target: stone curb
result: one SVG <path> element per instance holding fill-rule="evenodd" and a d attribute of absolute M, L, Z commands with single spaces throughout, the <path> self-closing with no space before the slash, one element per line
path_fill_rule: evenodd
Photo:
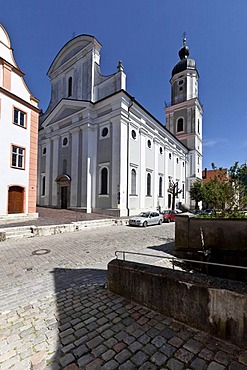
<path fill-rule="evenodd" d="M 0 242 L 4 241 L 11 238 L 17 239 L 18 238 L 39 236 L 43 236 L 80 231 L 86 228 L 91 228 L 109 226 L 117 226 L 128 225 L 128 219 L 103 219 L 101 220 L 96 220 L 82 221 L 72 222 L 69 224 L 52 225 L 40 226 L 33 226 L 35 225 L 28 226 L 12 227 L 8 227 L 0 229 Z"/>

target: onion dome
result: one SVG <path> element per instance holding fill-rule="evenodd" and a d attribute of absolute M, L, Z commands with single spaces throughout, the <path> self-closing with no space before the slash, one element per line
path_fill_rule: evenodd
<path fill-rule="evenodd" d="M 196 65 L 195 60 L 188 58 L 190 53 L 189 52 L 189 48 L 186 44 L 186 39 L 184 36 L 183 41 L 183 45 L 180 49 L 178 53 L 180 58 L 180 60 L 174 67 L 172 71 L 172 77 L 176 74 L 181 72 L 187 69 L 192 69 L 196 70 Z"/>

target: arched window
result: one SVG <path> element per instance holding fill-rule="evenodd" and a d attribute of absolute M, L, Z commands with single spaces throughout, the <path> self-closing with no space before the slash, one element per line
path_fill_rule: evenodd
<path fill-rule="evenodd" d="M 151 175 L 149 172 L 147 175 L 147 196 L 151 196 Z"/>
<path fill-rule="evenodd" d="M 135 195 L 136 193 L 136 173 L 135 169 L 132 169 L 131 172 L 131 194 Z"/>
<path fill-rule="evenodd" d="M 184 131 L 184 127 L 182 126 L 184 126 L 184 122 L 183 118 L 179 118 L 177 122 L 177 132 L 179 132 Z"/>
<path fill-rule="evenodd" d="M 73 83 L 72 77 L 69 77 L 68 82 L 68 97 L 71 97 L 72 95 L 72 81 Z"/>
<path fill-rule="evenodd" d="M 161 175 L 159 178 L 159 197 L 162 197 L 162 194 L 163 180 Z"/>
<path fill-rule="evenodd" d="M 108 194 L 108 170 L 105 166 L 103 169 L 102 167 L 101 174 L 101 192 L 99 193 L 104 194 Z"/>
<path fill-rule="evenodd" d="M 46 178 L 44 175 L 42 178 L 42 185 L 41 183 L 42 187 L 41 194 L 43 197 L 45 194 L 45 186 Z"/>

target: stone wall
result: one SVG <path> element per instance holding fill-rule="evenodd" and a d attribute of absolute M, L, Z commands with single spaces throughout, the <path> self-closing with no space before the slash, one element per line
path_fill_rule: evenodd
<path fill-rule="evenodd" d="M 215 262 L 221 264 L 227 264 L 247 267 L 247 219 L 215 219 L 191 217 L 180 215 L 182 216 L 176 216 L 175 233 L 175 238 L 174 255 L 179 258 L 202 260 L 210 262 Z M 214 267 L 209 267 L 208 272 L 214 275 L 235 279 L 240 279 L 247 282 L 247 270 L 242 270 Z M 210 250 L 210 254 L 207 258 L 203 258 L 200 228 L 201 228 L 203 232 L 204 246 L 205 250 Z"/>
<path fill-rule="evenodd" d="M 247 346 L 247 287 L 239 287 L 239 283 L 228 281 L 222 279 L 205 277 L 168 269 L 126 261 L 118 260 L 112 260 L 108 266 L 108 287 L 110 291 L 148 307 L 154 310 L 198 329 L 206 331 L 211 334 L 241 346 Z"/>

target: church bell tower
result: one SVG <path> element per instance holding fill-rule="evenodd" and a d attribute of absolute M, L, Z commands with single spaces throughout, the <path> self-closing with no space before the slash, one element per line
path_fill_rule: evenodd
<path fill-rule="evenodd" d="M 183 41 L 183 45 L 180 49 L 178 54 L 180 59 L 173 69 L 170 81 L 171 87 L 171 102 L 167 104 L 165 109 L 166 113 L 166 128 L 182 142 L 189 150 L 186 169 L 187 186 L 186 187 L 188 193 L 191 185 L 198 179 L 202 179 L 202 121 L 203 109 L 198 97 L 198 85 L 199 75 L 196 66 L 195 60 L 189 58 L 189 48 L 186 43 L 186 39 L 184 36 Z M 189 199 L 187 200 L 191 203 Z"/>

